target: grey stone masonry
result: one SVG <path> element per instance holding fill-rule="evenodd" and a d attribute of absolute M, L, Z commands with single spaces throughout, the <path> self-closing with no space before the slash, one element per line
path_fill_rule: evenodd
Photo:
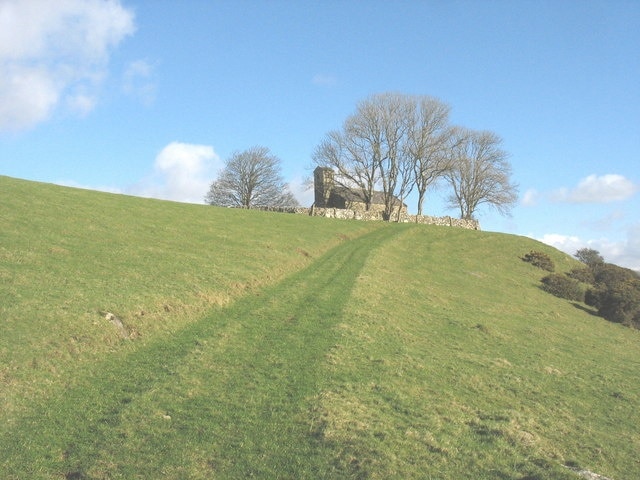
<path fill-rule="evenodd" d="M 310 208 L 300 207 L 252 207 L 258 210 L 298 214 L 330 218 L 369 221 L 383 221 L 382 212 L 378 211 L 367 211 L 347 209 L 331 208 L 320 208 L 315 206 Z M 448 216 L 438 217 L 423 215 L 411 215 L 403 212 L 400 216 L 399 223 L 413 223 L 455 227 L 476 230 L 480 230 L 480 225 L 478 221 L 474 220 L 460 219 Z M 396 216 L 394 215 L 391 222 L 395 222 Z"/>

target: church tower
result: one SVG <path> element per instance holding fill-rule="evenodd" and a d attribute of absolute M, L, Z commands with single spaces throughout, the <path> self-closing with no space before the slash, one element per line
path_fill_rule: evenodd
<path fill-rule="evenodd" d="M 327 167 L 319 167 L 314 170 L 314 177 L 315 207 L 324 208 L 328 207 L 329 198 L 334 185 L 334 173 L 332 169 Z"/>

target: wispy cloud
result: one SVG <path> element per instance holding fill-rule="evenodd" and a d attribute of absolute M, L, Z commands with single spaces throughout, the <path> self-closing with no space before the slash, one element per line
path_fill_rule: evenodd
<path fill-rule="evenodd" d="M 625 215 L 623 211 L 613 210 L 615 211 L 608 212 L 605 216 L 593 218 L 589 217 L 581 222 L 582 226 L 594 231 L 606 232 L 610 231 L 623 221 L 625 220 Z"/>
<path fill-rule="evenodd" d="M 608 174 L 600 176 L 594 174 L 588 176 L 580 181 L 577 186 L 571 189 L 565 188 L 559 189 L 552 193 L 551 197 L 552 201 L 574 203 L 606 203 L 625 200 L 633 196 L 640 188 L 622 175 L 614 174 Z"/>
<path fill-rule="evenodd" d="M 521 204 L 528 207 L 537 205 L 540 195 L 536 189 L 531 188 L 526 191 L 523 195 L 521 200 Z"/>
<path fill-rule="evenodd" d="M 544 235 L 537 239 L 543 242 L 571 255 L 574 255 L 576 251 L 582 248 L 591 248 L 599 251 L 607 262 L 640 271 L 640 222 L 628 227 L 625 238 L 619 241 L 612 241 L 606 238 L 596 239 L 583 239 L 576 236 L 565 235 L 553 233 Z"/>
<path fill-rule="evenodd" d="M 541 237 L 536 239 L 546 244 L 550 245 L 566 253 L 573 255 L 577 250 L 588 246 L 589 242 L 583 240 L 576 236 L 565 235 L 561 234 L 551 233 L 549 234 L 545 234 Z"/>
<path fill-rule="evenodd" d="M 313 184 L 309 180 L 298 175 L 293 178 L 288 184 L 289 189 L 294 196 L 302 206 L 311 206 L 314 201 L 314 195 Z"/>
<path fill-rule="evenodd" d="M 620 261 L 627 265 L 632 265 L 631 268 L 640 272 L 640 222 L 630 226 L 627 232 L 627 239 L 625 243 L 625 247 L 620 255 Z"/>
<path fill-rule="evenodd" d="M 332 87 L 337 85 L 338 81 L 336 77 L 331 75 L 321 74 L 315 74 L 312 79 L 312 83 L 317 86 L 326 87 Z"/>
<path fill-rule="evenodd" d="M 157 88 L 153 78 L 154 70 L 154 66 L 146 60 L 136 60 L 128 65 L 123 75 L 123 90 L 126 94 L 136 98 L 145 105 L 150 105 L 155 101 Z"/>
<path fill-rule="evenodd" d="M 104 79 L 111 50 L 135 30 L 133 13 L 121 5 L 119 1 L 81 0 L 54 2 L 43 0 L 3 0 L 0 4 L 0 106 L 0 130 L 15 131 L 29 128 L 49 118 L 55 109 L 62 105 L 77 114 L 84 115 L 94 108 L 97 101 L 97 86 Z"/>
<path fill-rule="evenodd" d="M 216 172 L 220 165 L 220 158 L 211 146 L 173 142 L 162 149 L 157 156 L 154 163 L 154 172 L 148 177 L 125 190 L 127 194 L 192 203 L 202 203 Z"/>
<path fill-rule="evenodd" d="M 124 192 L 119 187 L 115 187 L 106 185 L 101 185 L 97 186 L 81 184 L 73 180 L 59 180 L 54 182 L 54 183 L 58 185 L 89 190 L 105 192 L 110 193 L 121 194 Z"/>

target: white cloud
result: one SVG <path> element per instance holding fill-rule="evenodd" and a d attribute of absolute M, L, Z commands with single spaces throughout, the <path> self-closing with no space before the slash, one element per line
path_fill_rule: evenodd
<path fill-rule="evenodd" d="M 150 105 L 155 101 L 156 93 L 156 84 L 152 80 L 154 68 L 147 60 L 137 60 L 128 65 L 123 75 L 123 92 L 138 99 L 145 105 Z"/>
<path fill-rule="evenodd" d="M 14 131 L 29 128 L 47 119 L 62 101 L 75 113 L 85 114 L 95 107 L 97 86 L 105 74 L 110 51 L 135 30 L 133 13 L 122 6 L 118 0 L 4 0 L 0 4 L 0 108 L 0 130 Z"/>
<path fill-rule="evenodd" d="M 578 250 L 587 246 L 588 242 L 583 241 L 578 237 L 552 233 L 543 235 L 542 237 L 537 239 L 544 243 L 552 246 L 568 254 L 573 255 Z"/>
<path fill-rule="evenodd" d="M 314 195 L 313 184 L 308 181 L 300 176 L 295 176 L 288 184 L 289 189 L 301 206 L 309 207 L 313 204 L 314 200 Z"/>
<path fill-rule="evenodd" d="M 89 114 L 94 108 L 97 102 L 96 97 L 85 93 L 80 92 L 73 95 L 67 96 L 66 102 L 70 110 L 74 112 L 80 116 L 84 116 Z"/>
<path fill-rule="evenodd" d="M 89 190 L 105 192 L 109 193 L 122 194 L 123 192 L 120 188 L 106 185 L 94 186 L 85 185 L 77 182 L 73 180 L 60 180 L 53 183 L 58 185 Z"/>
<path fill-rule="evenodd" d="M 537 205 L 539 197 L 539 192 L 535 189 L 528 189 L 524 194 L 522 198 L 521 203 L 523 206 L 533 206 Z"/>
<path fill-rule="evenodd" d="M 616 257 L 616 261 L 612 262 L 627 267 L 640 272 L 640 222 L 631 226 L 627 231 L 627 238 L 623 245 L 623 247 Z"/>
<path fill-rule="evenodd" d="M 605 203 L 624 200 L 629 198 L 635 194 L 640 188 L 622 175 L 614 174 L 608 174 L 601 176 L 593 174 L 581 180 L 575 188 L 571 189 L 563 188 L 558 190 L 552 194 L 552 200 L 561 202 L 578 203 Z"/>
<path fill-rule="evenodd" d="M 220 165 L 220 159 L 211 146 L 172 142 L 161 150 L 155 159 L 154 174 L 126 190 L 128 194 L 192 203 L 202 203 L 212 181 L 216 170 Z"/>
<path fill-rule="evenodd" d="M 590 248 L 598 251 L 607 262 L 635 270 L 640 271 L 640 222 L 629 228 L 627 232 L 627 238 L 620 241 L 611 241 L 607 239 L 597 239 L 585 240 L 575 236 L 570 236 L 558 234 L 544 234 L 539 240 L 560 250 L 573 256 L 576 251 L 582 248 Z"/>
<path fill-rule="evenodd" d="M 56 83 L 44 69 L 35 68 L 23 69 L 19 67 L 11 67 L 0 64 L 0 106 L 0 130 L 18 130 L 34 124 L 46 119 L 53 108 L 59 101 L 60 93 Z"/>

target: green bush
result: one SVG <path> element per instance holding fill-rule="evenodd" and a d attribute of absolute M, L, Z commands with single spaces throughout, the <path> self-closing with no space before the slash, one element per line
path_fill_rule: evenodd
<path fill-rule="evenodd" d="M 605 263 L 597 266 L 597 268 L 593 269 L 596 282 L 600 284 L 606 285 L 607 289 L 611 289 L 622 283 L 634 283 L 640 281 L 640 279 L 635 271 L 613 264 Z"/>
<path fill-rule="evenodd" d="M 584 302 L 588 305 L 594 307 L 599 310 L 603 302 L 604 297 L 606 296 L 607 292 L 606 286 L 603 284 L 598 284 L 591 288 L 587 289 L 585 293 L 585 298 Z"/>
<path fill-rule="evenodd" d="M 522 260 L 542 269 L 551 272 L 555 271 L 555 266 L 551 258 L 547 254 L 537 251 L 532 250 L 528 253 L 522 257 Z"/>
<path fill-rule="evenodd" d="M 585 297 L 585 303 L 598 309 L 598 314 L 607 320 L 640 329 L 640 279 L 635 271 L 612 264 L 601 263 L 591 268 L 594 274 L 594 287 L 587 291 Z"/>
<path fill-rule="evenodd" d="M 595 284 L 595 277 L 592 269 L 588 267 L 584 267 L 582 268 L 575 268 L 570 271 L 567 275 L 571 278 L 583 283 L 593 285 Z"/>
<path fill-rule="evenodd" d="M 558 297 L 574 301 L 584 301 L 584 292 L 579 281 L 562 274 L 556 274 L 554 273 L 542 278 L 542 289 Z"/>
<path fill-rule="evenodd" d="M 637 328 L 640 327 L 640 283 L 626 282 L 617 285 L 613 288 L 608 290 L 601 298 L 598 313 L 608 320 L 614 322 Z"/>

